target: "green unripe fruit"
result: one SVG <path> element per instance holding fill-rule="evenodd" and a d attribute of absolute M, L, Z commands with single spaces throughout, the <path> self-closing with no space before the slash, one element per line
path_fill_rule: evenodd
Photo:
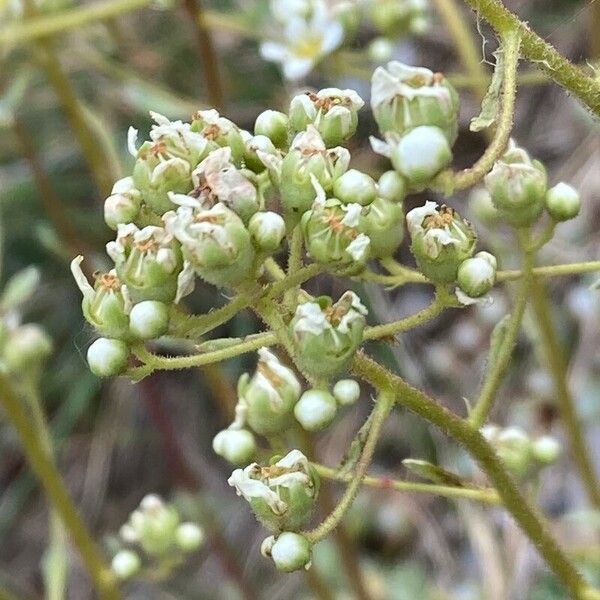
<path fill-rule="evenodd" d="M 545 198 L 546 208 L 553 219 L 560 222 L 574 218 L 578 215 L 581 208 L 581 199 L 579 194 L 575 188 L 563 182 L 561 182 L 548 190 Z"/>
<path fill-rule="evenodd" d="M 358 229 L 370 239 L 370 256 L 377 258 L 383 258 L 393 255 L 402 243 L 404 236 L 404 216 L 402 203 L 398 203 L 379 197 L 362 211 Z"/>
<path fill-rule="evenodd" d="M 130 314 L 130 331 L 136 337 L 143 340 L 155 339 L 162 336 L 167 332 L 169 323 L 169 310 L 166 304 L 156 301 L 149 300 L 138 303 L 132 307 Z"/>
<path fill-rule="evenodd" d="M 87 352 L 87 360 L 91 371 L 96 375 L 100 377 L 110 377 L 122 374 L 127 369 L 130 352 L 126 343 L 120 340 L 103 338 L 99 338 L 92 343 Z"/>
<path fill-rule="evenodd" d="M 337 406 L 335 398 L 328 392 L 324 390 L 314 389 L 305 391 L 294 408 L 294 415 L 303 428 L 308 431 L 318 431 L 327 427 L 334 420 L 337 410 Z"/>

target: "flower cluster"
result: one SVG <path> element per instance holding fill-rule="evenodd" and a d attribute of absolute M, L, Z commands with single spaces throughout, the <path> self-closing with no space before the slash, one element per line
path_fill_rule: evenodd
<path fill-rule="evenodd" d="M 128 521 L 119 530 L 120 548 L 115 554 L 112 561 L 113 572 L 121 579 L 128 579 L 138 574 L 142 568 L 152 569 L 156 572 L 159 571 L 165 576 L 185 561 L 187 555 L 199 549 L 203 545 L 204 537 L 203 529 L 193 522 L 183 522 L 175 505 L 167 504 L 157 495 L 151 494 L 143 498 L 138 508 L 130 514 Z M 141 554 L 144 558 L 144 566 Z"/>
<path fill-rule="evenodd" d="M 409 34 L 420 34 L 428 28 L 427 10 L 429 6 L 425 0 L 270 0 L 270 10 L 272 35 L 260 45 L 260 52 L 264 59 L 281 64 L 285 79 L 296 80 L 304 78 L 324 58 L 339 49 L 345 41 L 355 36 L 362 22 L 369 22 L 379 36 L 372 40 L 369 50 L 374 60 L 387 59 L 391 53 L 392 39 Z"/>

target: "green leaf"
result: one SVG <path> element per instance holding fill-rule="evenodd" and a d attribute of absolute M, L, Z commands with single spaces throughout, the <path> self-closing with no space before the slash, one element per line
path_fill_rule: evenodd
<path fill-rule="evenodd" d="M 488 368 L 490 368 L 496 361 L 507 332 L 511 315 L 506 315 L 495 326 L 490 337 L 490 348 L 488 358 Z"/>

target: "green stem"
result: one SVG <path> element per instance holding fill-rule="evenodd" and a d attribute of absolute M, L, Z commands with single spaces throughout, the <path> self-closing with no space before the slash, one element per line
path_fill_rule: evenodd
<path fill-rule="evenodd" d="M 477 501 L 487 504 L 496 505 L 500 503 L 500 498 L 495 490 L 488 488 L 458 487 L 399 480 L 388 478 L 373 477 L 365 476 L 361 484 L 371 487 L 387 490 L 394 490 L 402 492 L 409 492 L 431 494 L 451 498 L 459 498 Z M 337 481 L 348 482 L 352 481 L 352 474 L 340 474 L 336 469 L 313 463 L 313 466 L 317 471 L 321 477 Z"/>
<path fill-rule="evenodd" d="M 597 77 L 588 75 L 583 69 L 575 65 L 565 58 L 551 45 L 530 29 L 528 24 L 520 20 L 518 16 L 508 10 L 500 0 L 465 0 L 468 5 L 480 16 L 490 24 L 497 32 L 502 34 L 513 31 L 520 35 L 522 42 L 522 54 L 541 69 L 549 74 L 552 79 L 581 100 L 595 115 L 600 115 L 600 81 Z"/>
<path fill-rule="evenodd" d="M 45 450 L 44 444 L 31 424 L 30 420 L 20 400 L 16 397 L 6 376 L 0 373 L 0 401 L 16 430 L 23 445 L 29 464 L 42 483 L 48 498 L 59 515 L 77 547 L 102 600 L 116 600 L 121 598 L 114 576 L 104 561 L 63 483 L 59 473 Z"/>
<path fill-rule="evenodd" d="M 386 385 L 381 387 L 373 412 L 373 417 L 370 430 L 361 455 L 351 480 L 338 504 L 325 520 L 317 527 L 311 531 L 305 533 L 306 537 L 313 543 L 319 542 L 335 529 L 351 506 L 359 492 L 361 484 L 371 463 L 383 425 L 394 403 L 394 394 Z"/>
<path fill-rule="evenodd" d="M 595 507 L 600 508 L 600 483 L 596 476 L 595 469 L 586 446 L 585 435 L 578 418 L 574 399 L 569 389 L 567 365 L 564 350 L 560 343 L 552 318 L 545 288 L 542 282 L 534 280 L 531 295 L 532 304 L 548 366 L 553 378 L 556 391 L 556 398 L 569 443 L 571 454 L 585 488 L 590 501 Z"/>
<path fill-rule="evenodd" d="M 544 277 L 549 277 L 564 276 L 582 274 L 600 271 L 600 261 L 589 261 L 583 262 L 558 265 L 554 265 L 541 267 L 537 267 L 532 270 L 533 275 L 537 278 Z M 506 271 L 499 271 L 497 275 L 497 281 L 500 282 L 516 280 L 522 278 L 524 274 L 521 270 L 508 270 Z"/>
<path fill-rule="evenodd" d="M 503 80 L 502 106 L 494 136 L 484 153 L 473 166 L 456 173 L 449 171 L 441 173 L 436 179 L 434 186 L 440 188 L 448 195 L 455 191 L 470 188 L 481 180 L 492 168 L 497 159 L 501 157 L 505 150 L 509 140 L 513 125 L 516 93 L 516 81 L 519 58 L 519 51 L 521 40 L 517 32 L 511 30 L 501 35 L 501 50 L 503 54 L 503 63 L 504 67 Z"/>
<path fill-rule="evenodd" d="M 353 369 L 356 375 L 367 381 L 377 389 L 383 388 L 393 390 L 395 397 L 399 403 L 439 428 L 463 445 L 466 449 L 481 466 L 500 496 L 503 505 L 513 516 L 518 525 L 534 544 L 549 566 L 575 599 L 583 600 L 590 589 L 551 534 L 542 518 L 521 493 L 493 449 L 476 428 L 433 400 L 429 397 L 360 352 L 354 360 Z"/>
<path fill-rule="evenodd" d="M 469 421 L 473 427 L 479 429 L 486 421 L 492 408 L 494 400 L 508 368 L 517 339 L 527 303 L 529 299 L 533 278 L 531 274 L 533 259 L 532 254 L 526 254 L 525 259 L 525 276 L 509 321 L 500 344 L 487 373 L 478 399 L 469 416 Z"/>
<path fill-rule="evenodd" d="M 303 243 L 303 234 L 300 226 L 296 225 L 290 237 L 287 275 L 289 276 L 293 275 L 302 268 L 303 261 L 302 257 Z M 291 287 L 286 293 L 284 299 L 284 305 L 292 312 L 296 308 L 298 287 Z"/>

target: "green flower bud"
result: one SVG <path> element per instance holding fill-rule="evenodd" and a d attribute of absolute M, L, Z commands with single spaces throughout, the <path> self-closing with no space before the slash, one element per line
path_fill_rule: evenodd
<path fill-rule="evenodd" d="M 271 253 L 279 248 L 286 232 L 286 228 L 284 220 L 279 214 L 269 211 L 264 212 L 257 212 L 250 220 L 248 228 L 257 249 L 264 252 Z"/>
<path fill-rule="evenodd" d="M 418 126 L 401 136 L 391 133 L 385 135 L 385 142 L 372 137 L 370 139 L 373 150 L 378 153 L 388 157 L 399 174 L 406 178 L 413 187 L 422 188 L 428 183 L 443 169 L 452 161 L 452 151 L 440 128 L 429 126 Z"/>
<path fill-rule="evenodd" d="M 363 211 L 358 229 L 370 238 L 370 255 L 375 258 L 381 258 L 393 255 L 400 245 L 404 237 L 404 215 L 402 203 L 398 203 L 379 197 Z"/>
<path fill-rule="evenodd" d="M 184 552 L 189 553 L 198 550 L 204 542 L 204 532 L 197 524 L 189 522 L 185 522 L 178 526 L 175 532 L 175 544 Z"/>
<path fill-rule="evenodd" d="M 372 40 L 367 47 L 367 54 L 371 62 L 378 64 L 389 61 L 394 52 L 394 43 L 388 38 L 380 36 Z"/>
<path fill-rule="evenodd" d="M 209 209 L 219 202 L 233 211 L 246 223 L 259 208 L 258 193 L 251 181 L 232 163 L 232 153 L 230 147 L 224 147 L 213 151 L 200 163 L 193 173 L 194 190 L 191 196 L 198 199 L 198 204 L 205 209 Z M 170 194 L 170 198 L 174 203 L 178 202 Z"/>
<path fill-rule="evenodd" d="M 247 410 L 246 416 L 248 424 L 256 432 L 262 435 L 278 434 L 287 429 L 293 421 L 293 409 L 300 396 L 301 386 L 293 371 L 282 364 L 275 355 L 265 348 L 258 350 L 259 360 L 256 370 L 252 377 L 247 374 L 241 376 L 238 385 L 238 393 Z"/>
<path fill-rule="evenodd" d="M 512 140 L 509 148 L 502 158 L 496 162 L 491 172 L 485 176 L 485 183 L 495 206 L 506 221 L 515 227 L 526 227 L 532 225 L 539 217 L 543 211 L 547 187 L 547 179 L 545 169 L 539 161 L 531 159 L 525 150 L 516 146 Z"/>
<path fill-rule="evenodd" d="M 531 447 L 532 453 L 535 459 L 541 463 L 547 465 L 556 462 L 560 455 L 562 450 L 560 442 L 554 437 L 547 435 L 543 435 L 532 442 Z"/>
<path fill-rule="evenodd" d="M 490 226 L 494 226 L 497 222 L 499 218 L 499 213 L 493 202 L 489 192 L 486 188 L 480 187 L 482 188 L 476 188 L 469 194 L 469 203 L 472 213 L 484 224 Z"/>
<path fill-rule="evenodd" d="M 183 282 L 179 277 L 183 268 L 183 260 L 179 242 L 162 227 L 150 226 L 140 229 L 132 223 L 119 225 L 116 240 L 108 243 L 106 247 L 108 255 L 113 259 L 118 277 L 126 286 L 133 301 L 154 300 L 169 303 L 175 300 L 178 301 L 193 290 L 193 286 L 182 287 Z"/>
<path fill-rule="evenodd" d="M 530 439 L 524 431 L 517 427 L 509 427 L 499 431 L 492 444 L 495 448 L 498 455 L 505 463 L 508 468 L 516 475 L 521 477 L 527 474 L 531 466 L 532 452 Z"/>
<path fill-rule="evenodd" d="M 52 340 L 48 335 L 43 328 L 35 324 L 25 324 L 17 327 L 9 332 L 2 354 L 2 361 L 11 372 L 17 373 L 27 372 L 40 367 L 45 360 L 51 355 L 53 348 Z"/>
<path fill-rule="evenodd" d="M 340 147 L 327 149 L 319 133 L 313 126 L 309 125 L 306 131 L 298 134 L 293 142 L 289 152 L 281 162 L 279 170 L 280 190 L 283 207 L 291 222 L 297 222 L 305 211 L 311 209 L 315 196 L 315 192 L 311 177 L 314 176 L 321 186 L 326 190 L 330 190 L 336 179 L 346 172 L 350 159 L 350 155 L 347 149 Z"/>
<path fill-rule="evenodd" d="M 327 296 L 301 303 L 297 308 L 294 317 L 290 323 L 290 328 L 297 351 L 297 358 L 302 368 L 314 376 L 329 378 L 347 367 L 361 342 L 366 320 L 367 309 L 362 305 L 358 296 L 350 291 L 346 291 L 334 305 Z"/>
<path fill-rule="evenodd" d="M 131 300 L 126 286 L 122 284 L 114 270 L 107 273 L 95 274 L 95 283 L 93 288 L 89 283 L 79 264 L 83 261 L 83 256 L 78 256 L 71 263 L 71 271 L 78 286 L 83 294 L 82 309 L 85 318 L 100 333 L 109 337 L 128 339 L 129 335 L 129 314 L 131 307 Z"/>
<path fill-rule="evenodd" d="M 457 282 L 459 287 L 465 294 L 471 298 L 478 298 L 488 293 L 494 285 L 496 276 L 497 262 L 494 256 L 486 252 L 479 252 L 473 258 L 469 258 L 463 261 L 458 268 L 457 277 Z"/>
<path fill-rule="evenodd" d="M 127 369 L 130 352 L 126 343 L 118 339 L 99 338 L 92 343 L 88 349 L 87 355 L 87 359 L 91 372 L 100 377 L 110 377 L 120 375 Z"/>
<path fill-rule="evenodd" d="M 315 470 L 311 467 L 306 457 L 298 450 L 293 450 L 283 458 L 271 465 L 262 467 L 255 462 L 244 469 L 235 469 L 228 481 L 229 485 L 235 488 L 238 495 L 244 497 L 249 503 L 258 520 L 266 527 L 274 532 L 283 531 L 296 531 L 305 525 L 309 519 L 314 508 L 319 488 L 319 480 Z"/>
<path fill-rule="evenodd" d="M 303 215 L 301 225 L 307 251 L 314 261 L 338 269 L 347 269 L 351 267 L 353 274 L 363 269 L 370 255 L 370 238 L 359 230 L 361 209 L 361 204 L 345 204 L 334 198 L 327 200 L 323 189 L 313 176 L 313 181 L 317 195 L 312 208 Z"/>
<path fill-rule="evenodd" d="M 245 138 L 245 152 L 243 162 L 245 167 L 255 173 L 262 173 L 267 168 L 263 158 L 270 157 L 277 161 L 281 160 L 280 153 L 268 137 L 261 135 L 251 136 L 249 133 Z"/>
<path fill-rule="evenodd" d="M 230 428 L 220 431 L 213 439 L 212 446 L 215 453 L 234 465 L 246 465 L 254 458 L 257 449 L 254 435 L 249 431 L 245 429 L 236 429 Z"/>
<path fill-rule="evenodd" d="M 273 144 L 279 148 L 283 148 L 287 147 L 288 141 L 288 116 L 282 112 L 271 110 L 266 110 L 259 114 L 255 122 L 254 130 L 255 134 L 265 136 L 270 139 Z"/>
<path fill-rule="evenodd" d="M 111 568 L 118 579 L 125 580 L 129 579 L 137 574 L 141 568 L 141 561 L 138 554 L 130 550 L 120 550 L 113 558 L 111 562 Z"/>
<path fill-rule="evenodd" d="M 553 219 L 559 222 L 568 220 L 574 218 L 578 215 L 581 208 L 581 199 L 579 194 L 575 188 L 563 182 L 560 182 L 548 190 L 545 198 L 546 208 Z"/>
<path fill-rule="evenodd" d="M 428 201 L 424 206 L 413 209 L 408 213 L 406 218 L 408 230 L 411 237 L 411 250 L 422 273 L 432 280 L 438 283 L 449 283 L 455 281 L 459 265 L 473 254 L 476 242 L 476 235 L 468 223 L 464 220 L 451 208 L 444 205 L 440 207 L 434 202 Z"/>
<path fill-rule="evenodd" d="M 184 257 L 201 277 L 208 282 L 221 287 L 232 287 L 253 276 L 252 275 L 255 254 L 249 232 L 238 215 L 220 202 L 208 210 L 202 208 L 198 200 L 189 196 L 171 195 L 172 199 L 180 205 L 177 211 L 164 214 L 165 228 L 181 243 Z"/>
<path fill-rule="evenodd" d="M 357 381 L 350 379 L 342 379 L 335 383 L 333 390 L 333 395 L 337 401 L 342 406 L 349 406 L 355 404 L 360 396 L 360 387 Z"/>
<path fill-rule="evenodd" d="M 459 100 L 457 92 L 442 74 L 433 72 L 425 68 L 408 66 L 397 61 L 393 61 L 387 64 L 387 69 L 379 67 L 374 71 L 372 79 L 371 105 L 374 117 L 382 135 L 392 132 L 402 135 L 416 127 L 423 126 L 438 127 L 447 139 L 448 149 L 456 139 L 458 128 L 458 120 Z"/>
<path fill-rule="evenodd" d="M 358 120 L 357 112 L 365 103 L 354 90 L 342 90 L 335 88 L 327 88 L 315 93 L 309 92 L 294 97 L 290 103 L 289 116 L 289 126 L 294 133 L 306 130 L 309 125 L 313 125 L 318 131 L 327 147 L 336 146 L 346 141 L 353 136 L 356 131 Z"/>
<path fill-rule="evenodd" d="M 303 428 L 308 431 L 318 431 L 323 429 L 330 425 L 334 419 L 337 411 L 337 406 L 335 398 L 326 390 L 318 389 L 312 389 L 304 392 L 297 403 L 294 408 L 294 415 Z"/>
<path fill-rule="evenodd" d="M 105 200 L 104 207 L 104 218 L 107 225 L 112 229 L 116 230 L 120 224 L 134 222 L 139 215 L 141 209 L 142 197 L 140 191 L 135 188 L 132 177 L 126 177 L 116 182 L 113 187 L 111 195 Z"/>
<path fill-rule="evenodd" d="M 166 304 L 158 301 L 147 300 L 149 301 L 143 301 L 133 306 L 130 313 L 130 331 L 136 337 L 143 340 L 155 339 L 160 337 L 167 332 L 169 323 L 169 310 Z"/>
<path fill-rule="evenodd" d="M 133 538 L 137 541 L 146 553 L 153 556 L 163 556 L 171 552 L 176 542 L 176 533 L 180 523 L 179 515 L 176 509 L 172 506 L 164 503 L 160 497 L 150 494 L 143 498 L 138 509 L 131 514 L 127 525 Z"/>
<path fill-rule="evenodd" d="M 307 538 L 300 534 L 292 532 L 283 532 L 276 537 L 272 536 L 265 539 L 261 546 L 261 552 L 263 556 L 272 558 L 278 570 L 287 573 L 303 569 L 309 569 L 311 565 L 311 560 L 312 548 L 310 543 Z"/>
<path fill-rule="evenodd" d="M 197 111 L 193 116 L 191 127 L 192 131 L 201 133 L 203 137 L 211 142 L 212 146 L 229 147 L 231 150 L 233 160 L 236 165 L 240 166 L 244 156 L 245 146 L 241 131 L 238 126 L 228 119 L 221 117 L 215 109 Z"/>
<path fill-rule="evenodd" d="M 355 203 L 366 206 L 375 200 L 377 193 L 377 187 L 374 180 L 370 176 L 355 169 L 350 169 L 336 180 L 333 185 L 333 195 L 345 204 Z"/>
<path fill-rule="evenodd" d="M 382 174 L 378 182 L 378 195 L 383 198 L 390 201 L 402 204 L 407 192 L 407 185 L 405 180 L 396 170 L 391 170 Z"/>

